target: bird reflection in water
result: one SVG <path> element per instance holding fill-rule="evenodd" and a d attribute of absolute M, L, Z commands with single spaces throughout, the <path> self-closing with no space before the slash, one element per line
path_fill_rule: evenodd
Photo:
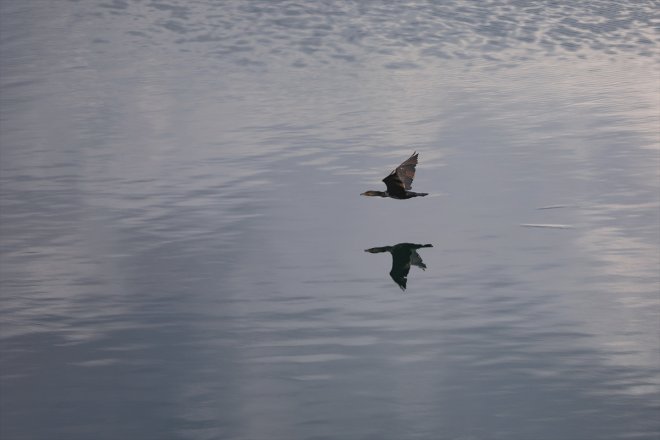
<path fill-rule="evenodd" d="M 364 250 L 365 252 L 374 253 L 390 252 L 392 256 L 392 267 L 390 275 L 403 291 L 407 286 L 407 278 L 411 265 L 415 265 L 425 271 L 426 267 L 416 249 L 434 247 L 430 244 L 399 243 L 393 246 L 376 247 Z"/>

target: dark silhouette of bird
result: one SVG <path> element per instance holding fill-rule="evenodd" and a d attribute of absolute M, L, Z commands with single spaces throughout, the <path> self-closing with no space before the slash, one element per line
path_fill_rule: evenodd
<path fill-rule="evenodd" d="M 360 195 L 371 196 L 388 197 L 396 199 L 407 199 L 415 197 L 422 197 L 428 195 L 428 193 L 417 193 L 410 190 L 415 174 L 415 168 L 418 162 L 418 153 L 414 152 L 411 156 L 394 170 L 385 178 L 382 180 L 386 185 L 388 191 L 366 191 Z"/>
<path fill-rule="evenodd" d="M 365 252 L 374 253 L 390 252 L 392 256 L 392 268 L 390 272 L 391 278 L 398 284 L 401 289 L 405 291 L 407 284 L 407 276 L 410 270 L 411 264 L 425 270 L 426 266 L 417 252 L 417 249 L 430 247 L 434 247 L 430 244 L 424 244 L 400 243 L 393 246 L 376 247 L 364 250 Z"/>

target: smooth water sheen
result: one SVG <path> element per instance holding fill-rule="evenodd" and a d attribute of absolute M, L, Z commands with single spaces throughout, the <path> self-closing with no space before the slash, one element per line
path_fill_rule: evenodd
<path fill-rule="evenodd" d="M 447 439 L 566 440 L 660 439 L 660 68 L 657 2 L 645 1 L 528 2 L 524 1 L 434 1 L 0 0 L 0 128 L 1 340 L 0 439 L 269 439 Z M 413 189 L 431 196 L 403 201 L 359 196 L 365 190 L 384 190 L 381 179 L 415 150 L 421 154 Z M 364 251 L 400 243 L 426 244 L 410 268 L 405 292 L 390 277 L 392 254 Z"/>

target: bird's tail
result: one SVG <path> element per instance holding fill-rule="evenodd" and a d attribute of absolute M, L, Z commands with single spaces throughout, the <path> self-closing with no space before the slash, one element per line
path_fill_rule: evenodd
<path fill-rule="evenodd" d="M 427 193 L 417 193 L 417 196 L 421 197 L 426 196 L 429 194 Z"/>

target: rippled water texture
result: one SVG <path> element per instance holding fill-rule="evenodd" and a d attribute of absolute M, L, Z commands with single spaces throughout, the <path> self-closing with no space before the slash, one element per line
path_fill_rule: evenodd
<path fill-rule="evenodd" d="M 660 435 L 660 129 L 659 15 L 657 1 L 350 1 L 0 0 L 0 235 L 1 240 L 0 431 L 1 439 L 390 439 L 523 440 L 658 439 Z M 381 179 L 415 150 L 421 154 L 413 189 L 431 196 L 403 201 L 359 196 L 365 190 L 384 190 Z"/>

